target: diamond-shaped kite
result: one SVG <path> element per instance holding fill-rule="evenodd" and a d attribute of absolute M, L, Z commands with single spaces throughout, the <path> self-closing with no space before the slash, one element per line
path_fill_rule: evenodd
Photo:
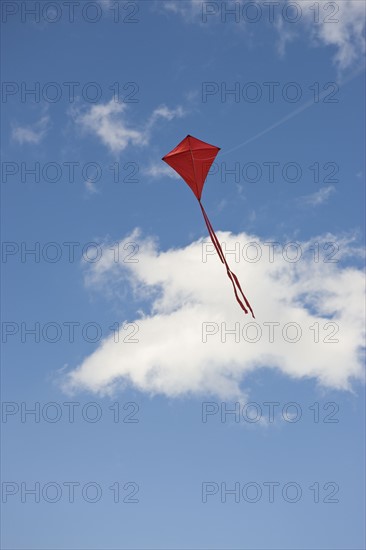
<path fill-rule="evenodd" d="M 228 276 L 232 283 L 236 299 L 243 311 L 247 314 L 249 309 L 254 319 L 254 313 L 248 301 L 243 292 L 237 277 L 231 270 L 228 265 L 220 244 L 207 215 L 201 201 L 202 190 L 208 173 L 213 162 L 219 152 L 220 148 L 204 142 L 188 134 L 174 149 L 161 159 L 174 169 L 190 187 L 198 200 L 210 236 L 221 261 L 225 265 Z"/>

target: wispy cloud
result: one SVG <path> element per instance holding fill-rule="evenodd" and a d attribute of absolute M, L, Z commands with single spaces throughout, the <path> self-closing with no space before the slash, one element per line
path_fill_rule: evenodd
<path fill-rule="evenodd" d="M 300 204 L 311 206 L 318 206 L 326 202 L 329 198 L 335 191 L 335 186 L 329 186 L 320 189 L 320 190 L 311 194 L 300 197 L 298 200 Z"/>
<path fill-rule="evenodd" d="M 149 128 L 153 127 L 156 122 L 160 119 L 164 119 L 170 121 L 176 118 L 181 118 L 186 114 L 184 109 L 180 105 L 175 109 L 169 109 L 167 106 L 163 105 L 154 110 L 149 119 L 146 127 Z"/>
<path fill-rule="evenodd" d="M 44 115 L 37 122 L 32 125 L 22 126 L 14 126 L 12 129 L 12 139 L 21 144 L 28 143 L 32 144 L 36 144 L 40 143 L 47 133 L 49 126 L 49 115 Z"/>
<path fill-rule="evenodd" d="M 156 123 L 161 119 L 170 121 L 176 118 L 182 117 L 185 113 L 182 107 L 179 106 L 175 109 L 170 109 L 164 105 L 160 106 L 154 110 L 148 119 L 147 123 L 135 127 L 128 119 L 128 108 L 126 104 L 117 102 L 112 99 L 107 103 L 103 104 L 93 105 L 89 110 L 83 111 L 75 107 L 71 112 L 75 122 L 81 129 L 91 134 L 95 135 L 114 153 L 118 153 L 130 146 L 144 146 L 148 145 L 151 137 L 151 133 Z"/>
<path fill-rule="evenodd" d="M 162 2 L 159 0 L 157 3 L 158 9 L 162 9 L 168 13 L 179 15 L 185 19 L 188 23 L 194 20 L 199 23 L 202 19 L 202 12 L 204 3 L 200 0 L 188 0 L 184 1 L 180 0 L 166 0 Z"/>
<path fill-rule="evenodd" d="M 179 174 L 170 168 L 169 166 L 165 165 L 161 162 L 159 163 L 153 163 L 143 171 L 144 174 L 153 178 L 158 178 L 164 176 L 174 179 L 180 179 L 180 178 Z"/>
<path fill-rule="evenodd" d="M 88 178 L 85 182 L 85 188 L 88 193 L 89 194 L 91 195 L 100 193 L 94 182 L 89 179 Z"/>
<path fill-rule="evenodd" d="M 282 17 L 278 17 L 274 23 L 276 29 L 278 34 L 278 37 L 276 45 L 278 54 L 280 57 L 284 57 L 287 44 L 295 40 L 297 35 L 292 26 L 285 25 Z"/>
<path fill-rule="evenodd" d="M 118 152 L 123 150 L 129 145 L 146 145 L 148 140 L 146 134 L 142 131 L 132 128 L 125 119 L 125 113 L 128 105 L 116 102 L 112 99 L 108 104 L 93 105 L 87 112 L 74 111 L 74 120 L 84 130 L 99 137 L 102 142 L 114 152 Z"/>
<path fill-rule="evenodd" d="M 365 333 L 363 304 L 364 286 L 362 270 L 355 267 L 344 267 L 342 263 L 315 262 L 311 252 L 315 241 L 300 243 L 303 253 L 301 260 L 295 263 L 286 261 L 280 247 L 276 247 L 272 263 L 268 258 L 268 246 L 254 235 L 218 233 L 219 240 L 231 251 L 255 241 L 262 251 L 262 259 L 256 263 L 244 261 L 242 255 L 236 264 L 233 254 L 228 258 L 255 310 L 256 320 L 244 316 L 233 297 L 229 282 L 211 244 L 206 244 L 211 254 L 206 263 L 202 261 L 203 240 L 198 240 L 183 248 L 160 251 L 154 239 L 144 239 L 136 232 L 120 242 L 121 249 L 127 242 L 136 241 L 139 246 L 138 263 L 115 262 L 114 252 L 106 245 L 101 261 L 89 268 L 86 277 L 87 284 L 106 293 L 118 292 L 123 282 L 130 285 L 130 302 L 134 297 L 151 304 L 148 312 L 133 320 L 138 329 L 134 342 L 126 342 L 126 330 L 121 327 L 117 344 L 114 336 L 106 338 L 95 351 L 64 378 L 64 388 L 69 391 L 85 390 L 102 394 L 115 392 L 128 385 L 150 394 L 162 394 L 172 397 L 193 394 L 212 394 L 222 397 L 236 397 L 243 395 L 246 376 L 256 369 L 273 368 L 292 378 L 312 378 L 325 388 L 350 389 L 353 379 L 364 379 L 360 350 Z M 339 250 L 352 254 L 352 245 L 349 239 L 326 235 L 315 238 L 318 247 L 326 241 L 338 241 Z M 297 323 L 301 331 L 299 339 L 296 343 L 283 339 L 283 329 L 289 323 Z M 243 329 L 248 322 L 252 327 L 249 338 L 260 334 L 256 342 L 243 338 Z M 229 333 L 223 341 L 223 329 L 233 330 L 237 325 L 239 332 L 239 341 L 235 342 L 234 335 Z M 211 323 L 210 328 L 215 334 L 202 340 L 205 323 Z M 267 323 L 277 323 L 272 342 Z M 316 326 L 320 330 L 319 337 L 313 336 Z"/>
<path fill-rule="evenodd" d="M 311 46 L 330 46 L 336 49 L 333 60 L 338 69 L 342 71 L 362 60 L 365 52 L 365 14 L 366 4 L 364 0 L 343 0 L 335 2 L 320 1 L 314 4 L 314 0 L 302 0 L 296 4 L 298 14 L 301 9 L 299 20 L 296 22 L 284 21 L 283 14 L 283 3 L 294 4 L 291 0 L 286 0 L 277 4 L 274 13 L 279 16 L 275 18 L 274 26 L 278 34 L 277 47 L 278 54 L 282 57 L 285 52 L 286 46 L 296 38 L 304 36 L 304 26 L 308 34 Z M 204 3 L 198 0 L 188 0 L 184 2 L 175 0 L 159 2 L 160 8 L 166 12 L 180 16 L 188 23 L 202 23 L 202 14 Z M 221 22 L 221 15 L 226 6 L 218 2 L 213 2 L 204 12 L 210 13 L 209 20 L 213 23 Z M 240 4 L 245 5 L 246 0 L 240 0 L 232 4 L 237 6 L 237 17 L 241 23 L 246 23 L 240 16 Z M 246 33 L 249 27 L 245 24 L 240 26 Z M 263 4 L 257 0 L 260 5 Z"/>
<path fill-rule="evenodd" d="M 316 4 L 311 0 L 304 0 L 300 3 L 302 16 L 301 21 L 306 27 L 310 34 L 310 40 L 311 44 L 316 46 L 323 45 L 336 47 L 336 52 L 333 58 L 335 64 L 340 71 L 348 68 L 356 63 L 363 62 L 363 57 L 365 53 L 365 27 L 366 3 L 362 0 L 344 0 L 336 2 L 320 2 Z M 316 16 L 314 10 L 319 8 L 318 21 L 316 21 Z M 283 28 L 279 30 L 280 34 L 284 32 Z M 293 26 L 287 23 L 286 28 Z M 291 0 L 286 0 L 289 4 Z"/>

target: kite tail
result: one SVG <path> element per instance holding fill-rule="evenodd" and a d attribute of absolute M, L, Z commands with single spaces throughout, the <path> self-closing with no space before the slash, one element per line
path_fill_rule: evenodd
<path fill-rule="evenodd" d="M 243 311 L 247 314 L 248 312 L 247 307 L 251 313 L 253 318 L 255 318 L 253 310 L 242 289 L 239 281 L 235 273 L 231 271 L 225 257 L 221 246 L 203 206 L 199 199 L 199 202 L 205 221 L 210 237 L 214 245 L 219 257 L 221 261 L 226 266 L 227 274 L 233 286 L 234 293 L 237 301 Z M 243 303 L 238 294 L 238 289 L 244 301 Z"/>

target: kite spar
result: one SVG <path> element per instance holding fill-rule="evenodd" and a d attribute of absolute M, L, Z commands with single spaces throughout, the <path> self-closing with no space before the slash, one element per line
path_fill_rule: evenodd
<path fill-rule="evenodd" d="M 243 291 L 237 277 L 230 268 L 227 262 L 218 239 L 215 233 L 201 201 L 202 190 L 209 170 L 220 149 L 220 148 L 204 142 L 188 134 L 175 148 L 161 159 L 175 170 L 189 186 L 195 195 L 198 201 L 212 242 L 221 261 L 225 265 L 228 276 L 232 284 L 236 300 L 246 315 L 249 310 L 255 319 L 252 308 Z"/>

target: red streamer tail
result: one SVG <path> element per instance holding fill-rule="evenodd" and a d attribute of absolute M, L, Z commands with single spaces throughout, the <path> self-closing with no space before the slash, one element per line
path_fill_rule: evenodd
<path fill-rule="evenodd" d="M 199 202 L 205 221 L 211 240 L 214 245 L 218 255 L 221 261 L 226 266 L 227 274 L 232 284 L 235 296 L 238 303 L 246 315 L 249 309 L 251 313 L 253 318 L 255 318 L 253 310 L 242 289 L 239 281 L 235 273 L 231 271 L 225 257 L 221 246 L 203 206 L 199 199 Z M 240 293 L 244 301 L 240 298 L 239 293 Z"/>

